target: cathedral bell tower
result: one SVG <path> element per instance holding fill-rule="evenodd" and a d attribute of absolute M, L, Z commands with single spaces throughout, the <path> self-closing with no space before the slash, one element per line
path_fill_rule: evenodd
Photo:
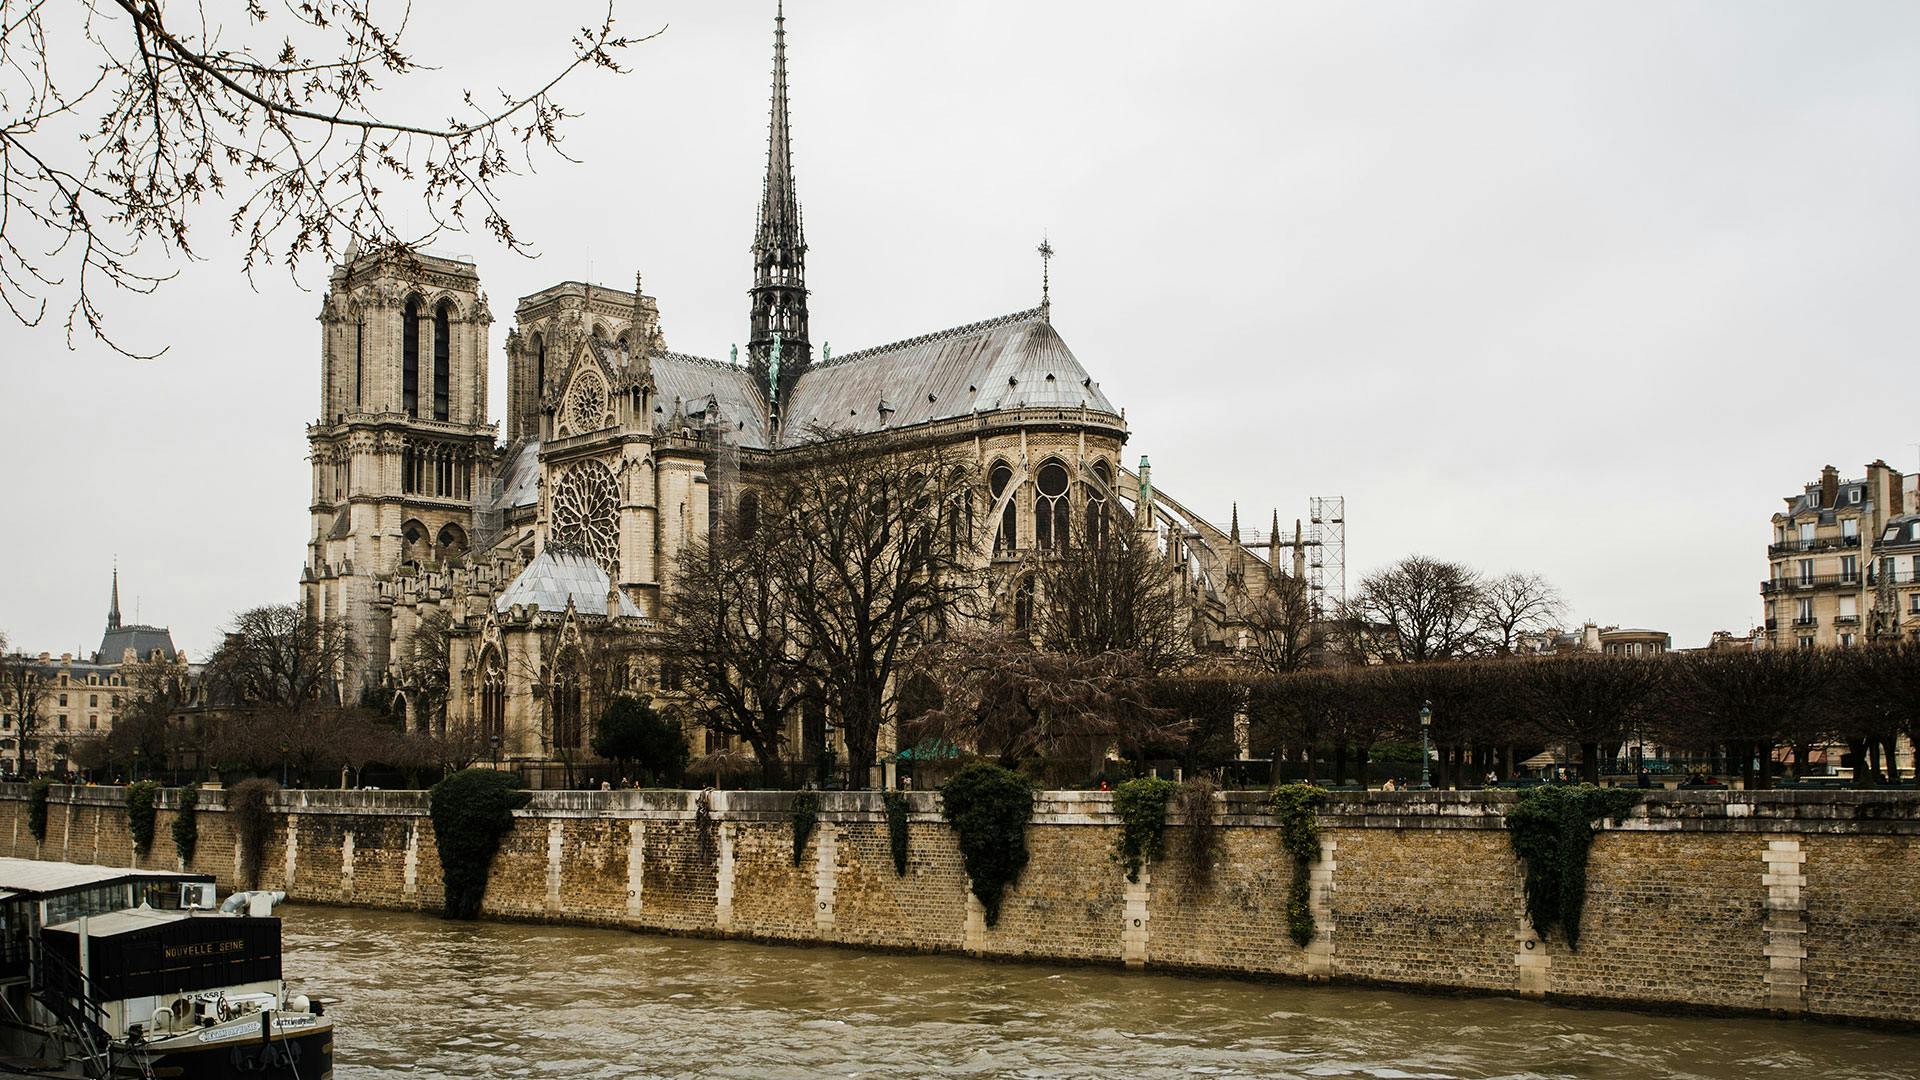
<path fill-rule="evenodd" d="M 302 599 L 312 616 L 342 621 L 358 647 L 355 669 L 339 674 L 350 701 L 364 686 L 376 684 L 387 663 L 384 622 L 376 611 L 377 579 L 408 565 L 429 571 L 466 555 L 472 533 L 473 503 L 478 482 L 490 467 L 496 428 L 487 421 L 487 336 L 491 318 L 473 263 L 421 253 L 365 255 L 350 247 L 344 264 L 334 269 L 322 310 L 321 416 L 308 429 L 313 476 L 307 563 L 302 575 Z"/>
<path fill-rule="evenodd" d="M 752 253 L 754 260 L 748 366 L 767 401 L 771 426 L 775 426 L 793 385 L 812 363 L 804 270 L 806 246 L 793 174 L 784 33 L 784 7 L 777 7 L 767 170 Z"/>

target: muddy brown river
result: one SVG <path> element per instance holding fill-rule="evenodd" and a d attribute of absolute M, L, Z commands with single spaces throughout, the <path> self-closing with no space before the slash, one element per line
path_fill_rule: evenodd
<path fill-rule="evenodd" d="M 334 999 L 340 1078 L 953 1076 L 958 1077 L 1262 1077 L 1478 1080 L 1485 1078 L 1920 1078 L 1920 1036 L 1810 1023 L 1653 1016 L 1507 1000 L 1180 977 L 1097 968 L 1073 968 L 649 936 L 621 931 L 494 923 L 459 924 L 419 915 L 285 906 L 286 976 L 296 990 Z"/>

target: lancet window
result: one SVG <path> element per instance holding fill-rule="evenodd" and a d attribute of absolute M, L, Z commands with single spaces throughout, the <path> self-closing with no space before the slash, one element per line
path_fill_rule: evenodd
<path fill-rule="evenodd" d="M 433 318 L 433 418 L 444 422 L 450 418 L 450 302 L 444 301 L 436 307 Z"/>
<path fill-rule="evenodd" d="M 1017 508 L 1015 500 L 1008 499 L 1001 513 L 993 545 L 994 552 L 1013 551 L 1017 545 Z M 989 489 L 991 498 L 998 503 L 1011 483 L 1013 475 L 1012 469 L 1004 462 L 995 462 L 989 474 Z"/>
<path fill-rule="evenodd" d="M 1043 550 L 1063 549 L 1068 543 L 1069 514 L 1068 495 L 1070 485 L 1068 472 L 1063 464 L 1056 460 L 1049 460 L 1041 466 L 1036 478 L 1035 497 L 1035 529 L 1037 546 Z"/>
<path fill-rule="evenodd" d="M 409 416 L 417 415 L 419 400 L 420 330 L 420 301 L 418 297 L 409 297 L 404 307 L 402 343 L 403 361 L 403 393 L 402 410 Z"/>

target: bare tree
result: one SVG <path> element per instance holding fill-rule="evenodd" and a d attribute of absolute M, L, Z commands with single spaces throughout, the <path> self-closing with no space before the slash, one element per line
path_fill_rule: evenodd
<path fill-rule="evenodd" d="M 1070 528 L 1068 542 L 1060 549 L 1040 556 L 1033 574 L 1036 609 L 1034 613 L 1035 638 L 1043 649 L 1082 656 L 1124 652 L 1148 672 L 1166 671 L 1192 657 L 1190 613 L 1182 595 L 1177 566 L 1165 557 L 1154 534 L 1101 519 Z"/>
<path fill-rule="evenodd" d="M 1621 745 L 1632 737 L 1655 701 L 1666 668 L 1656 661 L 1633 658 L 1566 656 L 1478 666 L 1507 675 L 1498 685 L 1504 699 L 1518 703 L 1549 745 L 1570 743 L 1580 746 L 1582 778 L 1597 784 L 1601 761 L 1613 758 Z"/>
<path fill-rule="evenodd" d="M 753 500 L 742 515 L 724 516 L 719 531 L 686 547 L 674 585 L 665 600 L 659 646 L 665 661 L 673 665 L 692 696 L 688 706 L 696 720 L 713 732 L 743 740 L 750 747 L 768 785 L 776 783 L 789 712 L 814 692 L 815 674 L 807 664 L 795 635 L 796 618 L 790 581 L 768 569 L 788 562 L 797 538 L 775 522 L 763 527 Z"/>
<path fill-rule="evenodd" d="M 1137 759 L 1158 748 L 1174 748 L 1193 725 L 1170 708 L 1157 707 L 1149 696 L 1149 675 L 1132 653 L 1116 652 L 1087 655 L 1041 650 L 1017 634 L 960 634 L 927 649 L 915 661 L 936 680 L 941 690 L 941 705 L 922 716 L 921 730 L 1011 768 L 1035 764 L 1069 768 L 1096 765 L 1111 748 Z"/>
<path fill-rule="evenodd" d="M 1473 652 L 1481 631 L 1482 585 L 1476 573 L 1462 565 L 1416 555 L 1365 576 L 1349 606 L 1347 622 L 1357 628 L 1357 649 L 1370 661 L 1413 663 L 1463 658 Z"/>
<path fill-rule="evenodd" d="M 1512 655 L 1520 632 L 1546 628 L 1562 615 L 1562 601 L 1559 593 L 1548 581 L 1536 574 L 1514 572 L 1483 582 L 1479 620 L 1488 645 L 1501 655 Z"/>
<path fill-rule="evenodd" d="M 14 719 L 16 746 L 14 770 L 17 775 L 27 775 L 30 763 L 34 761 L 33 748 L 47 703 L 49 691 L 42 679 L 35 663 L 23 655 L 11 655 L 6 652 L 4 642 L 0 640 L 0 695 L 4 695 L 8 709 Z"/>
<path fill-rule="evenodd" d="M 299 605 L 273 605 L 249 610 L 237 615 L 222 644 L 209 659 L 207 675 L 224 699 L 238 706 L 289 712 L 318 703 L 340 704 L 339 675 L 355 658 L 355 647 L 341 622 L 310 617 Z"/>
<path fill-rule="evenodd" d="M 400 688 L 408 694 L 413 714 L 413 730 L 423 733 L 436 733 L 445 729 L 445 713 L 449 690 L 449 668 L 451 619 L 447 613 L 437 608 L 430 608 L 420 612 L 412 632 L 407 636 L 390 668 Z"/>
<path fill-rule="evenodd" d="M 216 212 L 245 243 L 244 267 L 284 260 L 291 271 L 308 255 L 331 261 L 345 238 L 373 252 L 409 250 L 478 213 L 486 230 L 512 248 L 522 247 L 499 204 L 496 185 L 519 166 L 531 168 L 536 150 L 558 153 L 561 125 L 573 116 L 552 97 L 560 82 L 585 67 L 617 71 L 616 54 L 636 41 L 615 34 L 611 6 L 597 24 L 574 31 L 566 60 L 527 90 L 500 92 L 486 104 L 470 90 L 435 123 L 396 117 L 385 106 L 396 87 L 421 68 L 404 44 L 408 8 L 384 22 L 370 0 L 315 0 L 271 6 L 252 0 L 234 10 L 142 0 L 52 5 L 40 0 L 0 0 L 0 299 L 20 322 L 37 326 L 53 293 L 66 292 L 68 343 L 79 324 L 117 350 L 98 305 L 100 284 L 146 294 L 173 275 L 152 267 L 159 259 L 195 255 L 190 226 Z M 386 199 L 398 194 L 423 203 L 431 227 L 404 237 L 387 212 Z"/>
<path fill-rule="evenodd" d="M 780 530 L 783 563 L 766 568 L 788 597 L 793 652 L 803 659 L 841 726 L 847 749 L 850 783 L 864 786 L 875 757 L 879 732 L 890 714 L 904 663 L 918 647 L 939 639 L 980 594 L 968 501 L 973 495 L 974 471 L 953 455 L 931 446 L 904 446 L 892 452 L 824 429 L 791 462 L 769 474 L 761 499 L 759 528 Z"/>
<path fill-rule="evenodd" d="M 1323 633 L 1315 618 L 1306 583 L 1289 575 L 1273 578 L 1259 596 L 1246 596 L 1244 588 L 1236 606 L 1247 629 L 1246 652 L 1263 671 L 1276 674 L 1297 671 L 1313 663 L 1322 650 Z"/>

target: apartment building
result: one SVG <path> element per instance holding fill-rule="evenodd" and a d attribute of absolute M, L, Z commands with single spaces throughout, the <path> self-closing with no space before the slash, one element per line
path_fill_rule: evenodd
<path fill-rule="evenodd" d="M 1765 644 L 1771 647 L 1847 647 L 1865 642 L 1920 634 L 1920 487 L 1915 476 L 1904 475 L 1880 460 L 1868 465 L 1863 479 L 1843 479 L 1831 464 L 1799 494 L 1784 498 L 1785 509 L 1772 517 L 1773 535 L 1768 549 L 1769 575 L 1762 585 Z"/>

